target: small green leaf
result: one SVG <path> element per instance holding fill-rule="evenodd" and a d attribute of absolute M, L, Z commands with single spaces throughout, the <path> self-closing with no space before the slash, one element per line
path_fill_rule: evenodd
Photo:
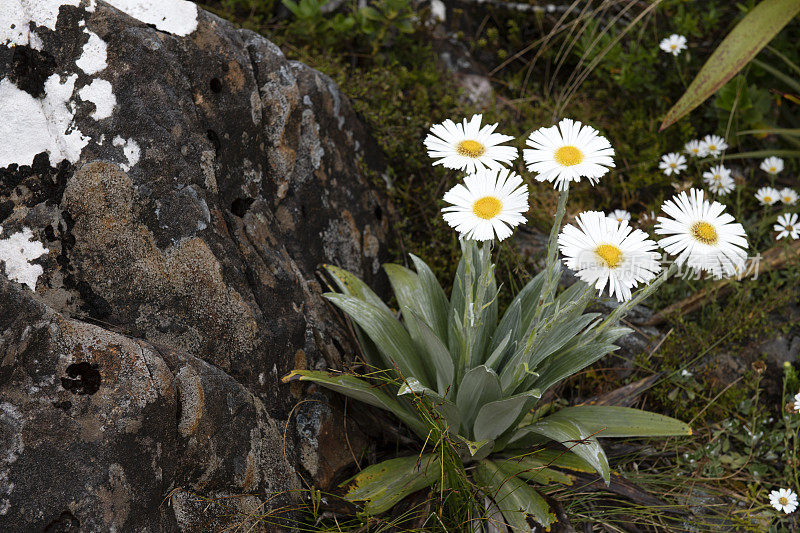
<path fill-rule="evenodd" d="M 461 421 L 460 412 L 454 403 L 444 398 L 436 392 L 424 386 L 416 378 L 409 378 L 400 388 L 397 394 L 399 396 L 413 394 L 422 401 L 423 401 L 428 408 L 434 411 L 433 415 L 445 421 L 451 432 L 458 433 Z M 445 427 L 445 424 L 440 424 L 440 427 Z"/>
<path fill-rule="evenodd" d="M 422 315 L 428 324 L 443 343 L 447 344 L 448 320 L 447 314 L 449 306 L 449 303 L 445 294 L 434 274 L 427 264 L 418 257 L 412 254 L 409 254 L 415 266 L 420 281 L 422 293 L 426 303 L 423 307 L 425 311 Z"/>
<path fill-rule="evenodd" d="M 462 416 L 462 421 L 466 429 L 471 427 L 476 415 L 481 407 L 502 397 L 499 378 L 495 372 L 481 364 L 467 372 L 461 382 L 456 399 L 456 403 Z"/>
<path fill-rule="evenodd" d="M 308 370 L 295 370 L 281 380 L 285 383 L 297 381 L 308 381 L 316 383 L 324 387 L 373 406 L 387 410 L 395 415 L 416 434 L 422 438 L 426 437 L 429 431 L 427 425 L 421 420 L 401 406 L 398 402 L 375 386 L 352 375 Z"/>
<path fill-rule="evenodd" d="M 532 529 L 530 519 L 546 527 L 557 520 L 551 512 L 549 506 L 542 496 L 526 482 L 499 467 L 493 462 L 485 459 L 479 462 L 475 470 L 475 481 L 484 488 L 484 492 L 494 501 L 508 524 L 514 531 L 523 532 L 530 532 Z"/>
<path fill-rule="evenodd" d="M 579 424 L 582 428 L 591 433 L 596 433 L 596 437 L 645 437 L 687 435 L 692 435 L 692 430 L 688 425 L 676 419 L 662 415 L 631 408 L 614 406 L 575 406 L 562 409 L 548 417 L 547 420 L 571 420 Z"/>
<path fill-rule="evenodd" d="M 711 55 L 679 101 L 667 113 L 660 128 L 664 129 L 686 115 L 712 95 L 738 72 L 768 44 L 770 40 L 800 12 L 800 0 L 763 0 L 738 23 Z"/>
<path fill-rule="evenodd" d="M 539 390 L 531 390 L 520 394 L 484 404 L 480 409 L 475 419 L 473 431 L 476 440 L 496 439 L 515 424 L 529 405 L 542 396 Z"/>
<path fill-rule="evenodd" d="M 327 293 L 323 295 L 352 318 L 364 331 L 375 344 L 385 359 L 385 368 L 392 369 L 396 366 L 405 378 L 414 377 L 427 386 L 432 382 L 421 359 L 419 351 L 406 330 L 392 314 L 372 304 L 353 297 L 334 293 Z"/>
<path fill-rule="evenodd" d="M 607 458 L 602 448 L 592 433 L 572 420 L 554 419 L 548 417 L 538 421 L 520 430 L 541 435 L 561 444 L 590 464 L 603 478 L 608 485 L 610 481 L 610 470 Z"/>
<path fill-rule="evenodd" d="M 410 456 L 388 460 L 368 467 L 339 487 L 346 487 L 344 498 L 351 502 L 358 503 L 363 502 L 365 510 L 372 514 L 382 513 L 410 494 L 430 486 L 443 477 L 440 463 L 436 454 L 425 454 L 421 456 Z"/>
<path fill-rule="evenodd" d="M 518 457 L 507 459 L 501 462 L 497 459 L 494 460 L 499 467 L 505 471 L 522 479 L 544 485 L 554 482 L 560 483 L 566 485 L 572 485 L 574 481 L 574 476 L 560 471 L 549 468 L 547 463 L 531 456 Z"/>

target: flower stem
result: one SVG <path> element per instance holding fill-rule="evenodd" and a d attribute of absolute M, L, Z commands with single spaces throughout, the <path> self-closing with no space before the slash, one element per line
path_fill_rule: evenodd
<path fill-rule="evenodd" d="M 554 270 L 557 259 L 558 237 L 561 228 L 561 224 L 566 211 L 566 205 L 569 192 L 568 188 L 561 191 L 553 225 L 550 234 L 548 242 L 548 249 L 545 267 L 546 271 L 546 277 L 544 285 L 541 292 L 534 319 L 538 318 L 546 305 L 552 301 L 558 281 L 560 276 L 554 276 Z"/>

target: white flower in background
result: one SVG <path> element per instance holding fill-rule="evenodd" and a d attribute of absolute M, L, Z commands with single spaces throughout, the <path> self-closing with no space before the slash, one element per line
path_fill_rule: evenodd
<path fill-rule="evenodd" d="M 721 165 L 717 165 L 711 167 L 708 171 L 704 172 L 702 176 L 709 189 L 716 194 L 725 195 L 732 191 L 735 185 L 730 170 Z"/>
<path fill-rule="evenodd" d="M 594 185 L 615 164 L 612 158 L 614 151 L 608 140 L 591 127 L 564 117 L 558 124 L 547 128 L 541 128 L 531 133 L 525 144 L 531 148 L 523 150 L 523 157 L 529 170 L 537 173 L 536 180 L 552 182 L 559 190 L 567 190 L 570 181 L 580 182 L 581 177 L 585 177 Z"/>
<path fill-rule="evenodd" d="M 709 155 L 716 156 L 720 155 L 724 150 L 728 148 L 728 145 L 722 137 L 715 135 L 706 135 L 701 142 L 702 147 L 705 153 Z"/>
<path fill-rule="evenodd" d="M 463 184 L 456 185 L 445 194 L 443 200 L 453 205 L 442 209 L 443 217 L 448 224 L 461 234 L 470 239 L 482 241 L 493 239 L 496 233 L 498 240 L 502 240 L 511 235 L 513 227 L 525 222 L 524 214 L 528 209 L 528 191 L 519 175 L 507 169 L 499 170 L 483 170 L 466 176 Z"/>
<path fill-rule="evenodd" d="M 686 158 L 678 152 L 674 152 L 663 155 L 659 164 L 659 168 L 668 176 L 674 174 L 679 175 L 681 171 L 686 170 L 687 167 L 686 162 Z"/>
<path fill-rule="evenodd" d="M 800 224 L 798 224 L 798 214 L 785 213 L 777 217 L 777 222 L 773 227 L 774 231 L 778 232 L 776 239 L 781 239 L 790 236 L 794 241 L 800 237 Z"/>
<path fill-rule="evenodd" d="M 689 155 L 693 157 L 704 157 L 707 153 L 704 144 L 699 140 L 691 140 L 684 145 L 685 152 Z"/>
<path fill-rule="evenodd" d="M 631 214 L 625 210 L 617 209 L 610 214 L 606 217 L 619 222 L 622 222 L 623 220 L 630 221 L 631 217 Z"/>
<path fill-rule="evenodd" d="M 725 206 L 715 201 L 711 202 L 704 199 L 704 191 L 692 188 L 688 195 L 685 191 L 664 202 L 662 209 L 670 218 L 661 216 L 655 230 L 657 234 L 666 235 L 658 244 L 670 254 L 676 257 L 677 265 L 686 264 L 693 269 L 709 271 L 719 278 L 724 274 L 729 276 L 744 268 L 746 257 L 747 244 L 745 231 L 741 224 L 735 222 L 734 217 L 724 212 Z"/>
<path fill-rule="evenodd" d="M 430 157 L 438 160 L 433 163 L 434 166 L 440 164 L 450 169 L 461 170 L 471 173 L 487 168 L 499 169 L 515 160 L 518 156 L 517 148 L 509 146 L 501 146 L 501 144 L 513 139 L 513 137 L 493 132 L 498 124 L 481 126 L 482 115 L 476 113 L 468 122 L 465 118 L 461 124 L 457 124 L 448 119 L 431 127 L 430 132 L 424 141 Z"/>
<path fill-rule="evenodd" d="M 606 286 L 610 296 L 615 296 L 619 302 L 631 299 L 631 289 L 640 283 L 646 283 L 653 279 L 660 270 L 660 255 L 657 251 L 657 244 L 648 238 L 647 234 L 640 230 L 629 227 L 627 221 L 618 222 L 605 216 L 602 212 L 590 211 L 579 214 L 576 219 L 577 227 L 570 224 L 566 225 L 559 236 L 558 243 L 566 264 L 583 281 L 593 285 L 601 294 Z"/>
<path fill-rule="evenodd" d="M 794 396 L 794 409 L 796 412 L 800 412 L 800 392 Z"/>
<path fill-rule="evenodd" d="M 797 192 L 792 189 L 788 188 L 784 188 L 784 189 L 780 191 L 780 198 L 782 202 L 787 205 L 793 205 L 797 203 L 799 197 Z"/>
<path fill-rule="evenodd" d="M 781 172 L 784 168 L 784 161 L 780 158 L 773 156 L 765 159 L 760 165 L 760 169 L 770 174 L 775 175 Z"/>
<path fill-rule="evenodd" d="M 755 196 L 758 201 L 764 206 L 768 205 L 772 205 L 779 201 L 781 197 L 781 193 L 777 189 L 770 187 L 762 187 L 756 192 Z"/>
<path fill-rule="evenodd" d="M 44 247 L 41 242 L 33 240 L 33 234 L 31 228 L 24 228 L 21 232 L 14 233 L 6 239 L 0 239 L 0 265 L 4 266 L 5 275 L 11 280 L 28 286 L 31 290 L 35 291 L 38 278 L 43 272 L 43 266 L 29 262 L 46 254 L 50 251 Z M 0 234 L 4 230 L 0 225 Z"/>
<path fill-rule="evenodd" d="M 673 54 L 674 56 L 678 56 L 683 50 L 687 48 L 687 39 L 683 35 L 673 34 L 662 40 L 659 45 L 662 51 Z"/>
<path fill-rule="evenodd" d="M 787 514 L 794 512 L 798 505 L 797 495 L 792 489 L 785 489 L 780 489 L 771 491 L 769 497 L 770 503 L 776 510 L 781 511 Z"/>
<path fill-rule="evenodd" d="M 657 216 L 655 212 L 651 210 L 649 213 L 644 213 L 639 216 L 639 225 L 650 225 L 655 223 Z"/>

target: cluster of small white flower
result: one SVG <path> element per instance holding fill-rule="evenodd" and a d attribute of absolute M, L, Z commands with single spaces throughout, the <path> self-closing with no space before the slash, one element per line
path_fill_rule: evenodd
<path fill-rule="evenodd" d="M 674 257 L 677 265 L 708 272 L 717 277 L 732 276 L 743 269 L 748 245 L 743 227 L 725 209 L 724 205 L 706 199 L 702 190 L 692 189 L 667 200 L 661 207 L 666 216 L 658 216 L 655 233 L 665 236 L 657 243 L 641 230 L 629 227 L 630 214 L 620 209 L 609 216 L 597 211 L 582 212 L 576 218 L 576 226 L 568 223 L 558 236 L 558 245 L 567 265 L 581 279 L 621 301 L 630 300 L 631 289 L 642 283 L 649 283 L 661 271 L 659 247 Z M 515 148 L 501 145 L 513 137 L 494 133 L 497 124 L 481 127 L 481 115 L 476 115 L 460 124 L 448 120 L 433 127 L 424 142 L 435 165 L 468 172 L 463 184 L 458 184 L 445 194 L 444 199 L 449 205 L 443 209 L 443 218 L 466 238 L 485 241 L 497 237 L 500 241 L 512 234 L 512 228 L 524 222 L 524 214 L 528 209 L 528 190 L 521 177 L 504 166 L 513 162 L 519 154 Z M 529 135 L 522 155 L 527 169 L 536 174 L 537 181 L 548 181 L 561 191 L 564 202 L 570 183 L 586 178 L 593 186 L 614 164 L 614 151 L 609 141 L 590 126 L 565 118 L 556 125 L 538 129 Z M 723 139 L 710 136 L 704 139 L 704 151 L 718 153 L 726 147 Z"/>

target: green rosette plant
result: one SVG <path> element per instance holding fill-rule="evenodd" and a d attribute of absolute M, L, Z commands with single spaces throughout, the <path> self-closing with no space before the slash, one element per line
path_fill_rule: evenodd
<path fill-rule="evenodd" d="M 449 121 L 433 127 L 426 143 L 430 154 L 447 167 L 468 171 L 464 181 L 445 195 L 444 219 L 460 233 L 461 256 L 449 298 L 424 260 L 410 254 L 414 270 L 395 264 L 384 265 L 399 308 L 396 314 L 360 279 L 337 266 L 325 265 L 336 291 L 324 295 L 352 320 L 366 366 L 375 371 L 365 377 L 339 372 L 296 370 L 284 378 L 285 382 L 308 381 L 394 414 L 420 441 L 419 453 L 369 466 L 343 485 L 344 499 L 361 504 L 367 513 L 382 513 L 413 492 L 435 485 L 440 491 L 470 484 L 478 517 L 473 525 L 479 529 L 494 520 L 518 531 L 530 531 L 532 522 L 547 526 L 557 519 L 539 488 L 552 483 L 572 484 L 572 472 L 596 472 L 608 484 L 612 474 L 600 438 L 656 437 L 692 434 L 687 424 L 663 415 L 625 407 L 580 405 L 563 408 L 537 404 L 544 392 L 618 348 L 615 342 L 631 330 L 619 324 L 629 309 L 647 297 L 682 264 L 719 275 L 733 275 L 743 268 L 745 242 L 741 226 L 695 190 L 666 202 L 658 232 L 667 236 L 659 244 L 677 257 L 675 264 L 661 274 L 656 244 L 641 231 L 596 212 L 583 213 L 561 232 L 570 182 L 587 177 L 592 184 L 613 164 L 611 145 L 592 128 L 565 119 L 556 127 L 534 131 L 523 154 L 529 169 L 561 190 L 544 269 L 522 288 L 501 315 L 498 304 L 498 288 L 491 256 L 492 240 L 506 238 L 528 210 L 527 189 L 519 176 L 501 167 L 517 158 L 516 148 L 500 145 L 511 137 L 492 133 L 497 125 L 480 128 L 480 115 L 459 125 Z M 586 311 L 587 307 L 605 288 L 621 302 L 609 315 Z M 557 289 L 564 270 L 557 249 L 580 280 L 559 293 Z"/>

